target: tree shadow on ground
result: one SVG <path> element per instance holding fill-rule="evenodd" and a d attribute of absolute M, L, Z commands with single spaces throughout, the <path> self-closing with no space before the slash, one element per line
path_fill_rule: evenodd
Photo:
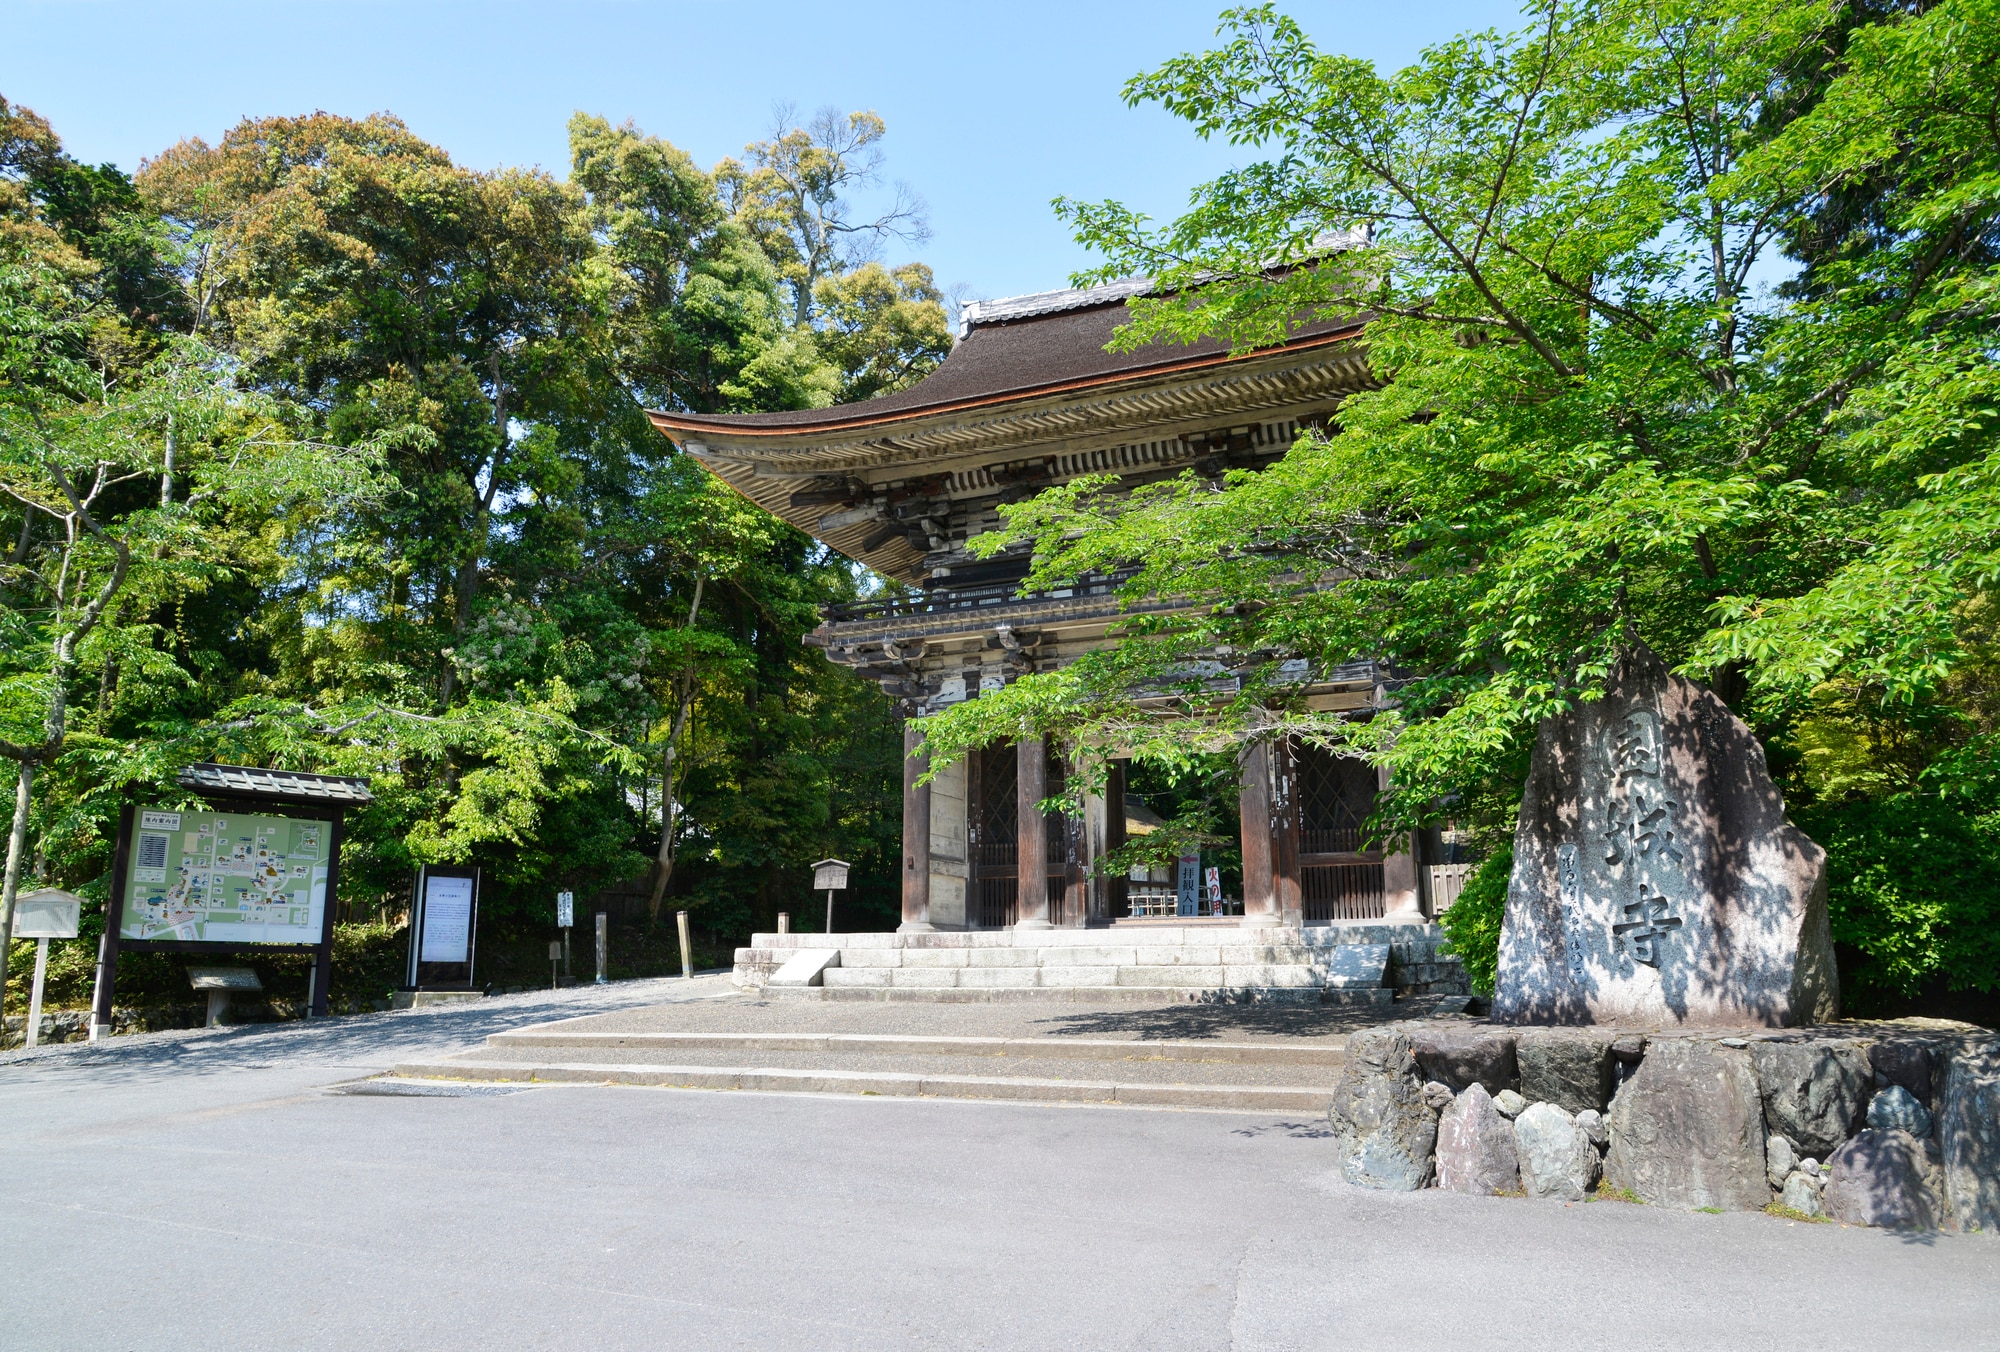
<path fill-rule="evenodd" d="M 1336 1036 L 1364 1028 L 1426 1015 L 1437 1001 L 1414 999 L 1386 1005 L 1357 1008 L 1303 1004 L 1188 1004 L 1154 1008 L 1095 1010 L 1055 1015 L 1036 1022 L 1046 1034 L 1056 1036 L 1135 1036 L 1142 1040 L 1217 1039 L 1243 1035 L 1312 1038 Z"/>

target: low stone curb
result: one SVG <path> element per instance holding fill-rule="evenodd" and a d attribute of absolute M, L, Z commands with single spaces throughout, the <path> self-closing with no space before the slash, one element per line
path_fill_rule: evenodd
<path fill-rule="evenodd" d="M 1085 1060 L 1143 1060 L 1240 1064 L 1285 1064 L 1339 1067 L 1344 1063 L 1344 1041 L 1315 1045 L 1085 1039 L 1056 1039 L 955 1036 L 908 1036 L 861 1034 L 797 1034 L 565 1033 L 543 1029 L 491 1034 L 487 1046 L 543 1049 L 640 1048 L 822 1054 L 843 1052 L 896 1055 L 1023 1056 Z"/>
<path fill-rule="evenodd" d="M 1330 1099 L 1329 1089 L 1304 1087 L 1133 1085 L 1103 1082 L 878 1072 L 847 1072 L 785 1069 L 631 1065 L 421 1062 L 398 1064 L 389 1074 L 399 1078 L 586 1084 L 612 1084 L 676 1088 L 948 1098 L 1323 1113 Z"/>

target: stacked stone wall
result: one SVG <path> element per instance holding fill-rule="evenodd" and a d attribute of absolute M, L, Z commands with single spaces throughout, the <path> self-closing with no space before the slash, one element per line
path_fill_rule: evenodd
<path fill-rule="evenodd" d="M 1356 1033 L 1329 1115 L 1343 1176 L 1358 1186 L 1400 1191 L 1435 1185 L 1453 1191 L 1578 1199 L 1601 1196 L 1683 1209 L 1778 1210 L 1788 1215 L 1910 1230 L 1949 1229 L 2000 1233 L 2000 1038 L 1988 1030 L 1925 1021 L 1727 1034 L 1496 1025 L 1427 1019 Z"/>

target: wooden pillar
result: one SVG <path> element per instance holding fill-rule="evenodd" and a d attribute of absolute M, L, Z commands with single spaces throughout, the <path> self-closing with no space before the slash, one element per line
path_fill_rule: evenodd
<path fill-rule="evenodd" d="M 931 817 L 931 790 L 928 784 L 919 782 L 929 768 L 928 753 L 922 749 L 922 734 L 913 721 L 905 721 L 903 766 L 902 919 L 898 932 L 930 932 L 933 928 L 929 920 Z"/>
<path fill-rule="evenodd" d="M 1270 751 L 1267 743 L 1259 741 L 1247 746 L 1239 757 L 1240 777 L 1239 797 L 1244 897 L 1244 925 L 1254 927 L 1278 924 L 1273 874 Z"/>
<path fill-rule="evenodd" d="M 1125 791 L 1128 761 L 1122 757 L 1111 761 L 1108 767 L 1104 803 L 1104 851 L 1107 855 L 1122 848 L 1126 842 L 1126 828 Z M 1098 899 L 1096 919 L 1110 921 L 1125 914 L 1126 876 L 1121 872 L 1096 879 L 1094 894 Z"/>
<path fill-rule="evenodd" d="M 1039 803 L 1046 797 L 1047 751 L 1045 739 L 1036 736 L 1017 741 L 1017 888 L 1016 929 L 1050 929 L 1047 899 L 1047 825 Z"/>
<path fill-rule="evenodd" d="M 1414 832 L 1390 837 L 1385 842 L 1385 848 L 1395 852 L 1385 854 L 1383 865 L 1384 899 L 1384 920 L 1388 923 L 1424 923 L 1418 872 L 1418 842 Z M 1378 794 L 1390 788 L 1390 772 L 1384 767 L 1378 770 Z"/>
<path fill-rule="evenodd" d="M 1289 738 L 1274 743 L 1271 748 L 1272 774 L 1272 817 L 1273 829 L 1272 864 L 1274 902 L 1277 922 L 1286 927 L 1303 927 L 1303 914 L 1299 849 L 1299 819 L 1296 757 Z"/>

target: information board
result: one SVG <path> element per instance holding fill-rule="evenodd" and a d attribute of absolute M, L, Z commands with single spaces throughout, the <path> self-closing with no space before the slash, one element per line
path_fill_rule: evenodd
<path fill-rule="evenodd" d="M 142 806 L 136 813 L 119 935 L 122 940 L 306 946 L 320 944 L 324 925 L 331 825 L 330 821 L 223 811 L 169 810 Z"/>
<path fill-rule="evenodd" d="M 419 961 L 425 963 L 469 963 L 474 881 L 471 877 L 427 874 L 425 878 L 424 910 Z"/>

